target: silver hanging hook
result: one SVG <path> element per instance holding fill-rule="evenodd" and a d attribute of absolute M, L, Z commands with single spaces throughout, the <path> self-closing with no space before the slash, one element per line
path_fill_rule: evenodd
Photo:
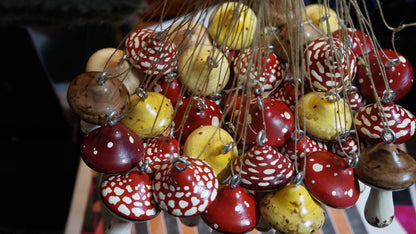
<path fill-rule="evenodd" d="M 291 139 L 295 141 L 299 141 L 305 136 L 305 132 L 303 130 L 299 129 L 299 130 L 296 129 L 292 132 Z"/>
<path fill-rule="evenodd" d="M 358 154 L 354 153 L 354 156 L 352 158 L 348 158 L 347 162 L 348 164 L 348 166 L 349 164 L 351 168 L 355 168 L 357 166 L 359 159 Z"/>
<path fill-rule="evenodd" d="M 293 180 L 293 184 L 300 185 L 304 178 L 304 174 L 303 172 L 299 172 L 294 178 Z"/>
<path fill-rule="evenodd" d="M 207 109 L 207 106 L 204 100 L 204 99 L 197 97 L 193 98 L 195 99 L 197 107 L 198 110 L 201 111 Z"/>
<path fill-rule="evenodd" d="M 211 56 L 207 56 L 207 60 L 206 58 L 208 64 L 210 68 L 215 68 L 219 66 L 219 64 L 217 60 Z"/>
<path fill-rule="evenodd" d="M 261 146 L 267 141 L 265 130 L 261 130 L 257 135 L 257 143 L 260 147 Z"/>
<path fill-rule="evenodd" d="M 171 83 L 177 76 L 178 75 L 174 72 L 168 74 L 164 77 L 164 81 L 167 83 Z"/>
<path fill-rule="evenodd" d="M 340 100 L 341 99 L 340 94 L 334 91 L 328 91 L 325 93 L 325 97 L 329 102 L 334 103 Z"/>
<path fill-rule="evenodd" d="M 148 170 L 149 166 L 151 163 L 149 158 L 145 158 L 142 163 L 141 168 L 140 166 L 140 171 L 144 173 Z"/>
<path fill-rule="evenodd" d="M 99 85 L 103 85 L 106 81 L 108 78 L 108 74 L 110 73 L 106 72 L 102 72 L 97 78 L 96 81 Z"/>
<path fill-rule="evenodd" d="M 189 165 L 188 161 L 183 158 L 176 158 L 172 160 L 172 166 L 177 170 L 181 172 L 182 172 L 187 169 L 188 165 Z"/>
<path fill-rule="evenodd" d="M 261 111 L 265 110 L 263 108 L 263 101 L 260 95 L 259 97 L 258 95 L 257 99 L 257 103 L 260 111 Z"/>
<path fill-rule="evenodd" d="M 110 126 L 114 126 L 118 121 L 119 119 L 119 115 L 117 111 L 112 111 L 107 117 L 107 122 Z"/>
<path fill-rule="evenodd" d="M 226 154 L 234 148 L 234 142 L 230 142 L 230 143 L 224 145 L 222 149 L 222 154 Z"/>
<path fill-rule="evenodd" d="M 388 89 L 389 90 L 384 90 L 383 94 L 382 99 L 384 103 L 389 103 L 393 101 L 396 97 L 396 92 L 394 90 Z"/>
<path fill-rule="evenodd" d="M 118 62 L 118 66 L 121 68 L 125 67 L 124 66 L 124 61 L 127 60 L 128 56 L 127 54 L 123 55 L 122 57 Z"/>
<path fill-rule="evenodd" d="M 358 88 L 356 86 L 350 85 L 346 87 L 347 94 L 351 94 L 356 93 L 358 92 Z"/>
<path fill-rule="evenodd" d="M 230 179 L 229 183 L 231 188 L 234 188 L 238 186 L 241 182 L 241 176 L 239 175 L 235 175 Z"/>
<path fill-rule="evenodd" d="M 382 131 L 381 136 L 382 140 L 387 144 L 389 144 L 395 142 L 396 138 L 396 134 L 395 133 L 392 129 L 388 128 Z"/>
<path fill-rule="evenodd" d="M 349 130 L 345 130 L 347 131 L 341 132 L 338 136 L 338 137 L 341 142 L 345 142 L 351 134 L 351 131 Z"/>
<path fill-rule="evenodd" d="M 395 59 L 392 59 L 385 63 L 384 66 L 387 68 L 389 68 L 393 66 L 398 64 L 399 63 L 399 59 L 397 58 L 393 58 Z"/>
<path fill-rule="evenodd" d="M 148 96 L 147 92 L 143 89 L 141 88 L 137 88 L 136 93 L 139 98 L 140 101 L 146 99 Z"/>
<path fill-rule="evenodd" d="M 225 124 L 225 128 L 231 133 L 235 133 L 235 129 L 236 131 L 235 126 L 232 122 L 226 122 Z"/>

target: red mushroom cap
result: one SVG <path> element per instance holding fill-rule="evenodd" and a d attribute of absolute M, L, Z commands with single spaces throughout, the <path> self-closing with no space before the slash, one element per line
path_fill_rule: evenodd
<path fill-rule="evenodd" d="M 155 200 L 161 209 L 174 216 L 181 217 L 187 217 L 196 215 L 202 213 L 210 206 L 217 196 L 218 185 L 218 181 L 214 171 L 207 163 L 199 159 L 184 156 L 164 163 L 156 173 L 152 183 L 154 196 Z"/>
<path fill-rule="evenodd" d="M 354 77 L 357 69 L 356 58 L 352 51 L 344 46 L 339 40 L 334 38 L 332 42 L 325 38 L 319 38 L 308 45 L 304 52 L 305 66 L 307 76 L 310 80 L 313 86 L 324 91 L 342 88 L 343 84 L 351 81 Z M 338 60 L 337 57 L 341 57 Z"/>
<path fill-rule="evenodd" d="M 144 149 L 142 139 L 134 132 L 118 122 L 112 126 L 110 125 L 105 125 L 96 129 L 84 136 L 84 138 L 81 144 L 81 156 L 85 163 L 94 170 L 100 172 L 109 174 L 126 172 L 136 166 L 143 158 Z"/>
<path fill-rule="evenodd" d="M 378 97 L 383 100 L 383 95 L 386 88 L 381 69 L 385 69 L 386 78 L 390 89 L 394 91 L 396 94 L 395 98 L 390 101 L 397 101 L 408 93 L 412 86 L 414 78 L 414 73 L 413 68 L 408 59 L 399 53 L 397 58 L 396 52 L 389 49 L 381 49 L 377 51 L 373 51 L 368 54 L 368 65 L 362 60 L 358 61 L 357 77 L 358 83 L 357 85 L 362 95 L 370 100 L 375 101 L 374 93 L 374 89 L 371 84 L 371 79 L 367 71 L 367 65 L 369 67 Z M 381 59 L 381 68 L 379 64 L 379 59 Z M 397 59 L 397 61 L 393 63 L 393 59 Z"/>
<path fill-rule="evenodd" d="M 265 144 L 261 146 L 254 146 L 242 156 L 233 161 L 233 168 L 236 173 L 241 173 L 241 186 L 250 190 L 259 191 L 270 190 L 281 187 L 290 182 L 294 174 L 293 164 L 289 158 L 273 149 L 270 145 Z"/>
<path fill-rule="evenodd" d="M 266 97 L 262 99 L 262 108 L 256 103 L 252 103 L 249 108 L 247 119 L 243 112 L 239 115 L 239 120 L 237 124 L 237 133 L 241 136 L 245 136 L 245 140 L 248 145 L 253 146 L 257 144 L 257 136 L 260 131 L 266 129 L 267 144 L 273 147 L 277 147 L 284 144 L 291 136 L 294 128 L 294 117 L 291 110 L 289 108 L 284 102 L 271 97 Z M 243 124 L 246 119 L 248 122 L 248 127 Z"/>
<path fill-rule="evenodd" d="M 367 54 L 373 50 L 373 48 L 370 37 L 366 34 L 364 33 L 360 30 L 352 28 L 349 28 L 345 29 L 341 28 L 333 32 L 332 36 L 340 40 L 345 44 L 348 44 L 350 49 L 353 51 L 356 56 L 361 56 L 365 54 Z"/>
<path fill-rule="evenodd" d="M 222 112 L 219 106 L 213 101 L 205 97 L 201 98 L 197 97 L 188 97 L 184 99 L 179 101 L 176 113 L 173 120 L 175 128 L 175 137 L 180 140 L 183 145 L 189 134 L 194 130 L 200 127 L 208 125 L 219 126 L 222 116 Z"/>
<path fill-rule="evenodd" d="M 249 79 L 252 80 L 258 80 L 263 86 L 265 91 L 271 90 L 278 86 L 285 78 L 285 69 L 282 63 L 280 62 L 275 53 L 268 49 L 263 47 L 261 48 L 248 48 L 241 50 L 235 58 L 233 67 L 234 72 L 237 76 L 241 83 L 245 83 L 244 81 Z"/>
<path fill-rule="evenodd" d="M 407 110 L 401 106 L 394 103 L 384 104 L 382 102 L 382 109 L 385 114 L 386 119 L 389 127 L 395 134 L 395 139 L 394 143 L 398 144 L 403 143 L 409 140 L 415 133 L 416 123 L 415 116 Z M 363 107 L 356 113 L 355 118 L 355 124 L 358 135 L 362 138 L 366 140 L 378 143 L 383 141 L 383 134 L 384 128 L 376 103 L 372 103 L 367 105 Z"/>
<path fill-rule="evenodd" d="M 153 199 L 151 184 L 151 181 L 148 175 L 139 171 L 131 171 L 126 174 L 110 175 L 102 182 L 100 189 L 100 194 L 104 204 L 115 214 L 125 219 L 133 221 L 144 221 L 149 220 L 155 217 L 159 214 L 160 210 L 155 203 Z"/>
<path fill-rule="evenodd" d="M 315 152 L 308 155 L 305 171 L 304 183 L 313 196 L 318 200 L 327 205 L 336 208 L 346 208 L 355 204 L 359 197 L 360 192 L 359 187 L 358 180 L 354 178 L 353 168 L 349 166 L 346 160 L 330 152 Z"/>
<path fill-rule="evenodd" d="M 255 228 L 260 218 L 259 210 L 254 196 L 246 191 L 238 185 L 234 187 L 228 183 L 219 185 L 217 198 L 207 210 L 201 214 L 201 217 L 208 226 L 220 232 L 229 233 L 245 233 Z"/>
<path fill-rule="evenodd" d="M 177 57 L 176 46 L 170 39 L 162 37 L 161 34 L 151 29 L 137 29 L 129 35 L 125 42 L 126 52 L 132 62 L 133 65 L 143 72 L 150 75 L 167 74 L 171 73 L 176 68 L 177 62 Z"/>
<path fill-rule="evenodd" d="M 176 158 L 180 155 L 179 150 L 179 144 L 175 137 L 164 137 L 154 138 L 149 141 L 146 145 L 144 155 L 144 161 L 148 160 L 149 165 L 146 169 L 146 171 L 152 179 L 154 177 L 155 173 L 165 161 L 169 161 Z"/>

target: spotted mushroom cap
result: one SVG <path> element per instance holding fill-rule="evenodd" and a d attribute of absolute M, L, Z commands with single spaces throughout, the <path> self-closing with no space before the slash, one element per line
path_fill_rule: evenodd
<path fill-rule="evenodd" d="M 254 49 L 250 47 L 239 52 L 234 61 L 233 66 L 234 72 L 239 80 L 239 83 L 244 83 L 248 82 L 247 80 L 253 81 L 258 80 L 263 86 L 265 91 L 269 91 L 273 89 L 279 85 L 284 80 L 285 76 L 285 69 L 283 65 L 277 57 L 273 51 L 263 47 Z"/>
<path fill-rule="evenodd" d="M 165 137 L 154 138 L 149 141 L 145 146 L 144 155 L 144 161 L 148 160 L 149 165 L 146 169 L 146 171 L 152 179 L 154 177 L 155 173 L 165 161 L 170 161 L 170 160 L 179 156 L 179 144 L 175 137 L 172 136 L 171 138 Z"/>
<path fill-rule="evenodd" d="M 234 187 L 228 183 L 219 185 L 218 194 L 213 204 L 208 207 L 206 211 L 201 214 L 201 217 L 208 226 L 217 231 L 225 233 L 245 233 L 255 228 L 260 218 L 260 215 L 256 200 L 254 195 L 238 185 Z"/>
<path fill-rule="evenodd" d="M 393 103 L 385 104 L 382 103 L 382 109 L 385 114 L 389 128 L 395 133 L 396 139 L 394 142 L 397 144 L 403 143 L 409 140 L 415 133 L 416 123 L 415 116 L 407 110 L 401 106 L 397 104 Z M 360 137 L 366 140 L 378 143 L 383 141 L 382 135 L 384 128 L 376 103 L 371 103 L 361 108 L 355 115 L 355 123 L 356 129 Z"/>
<path fill-rule="evenodd" d="M 343 84 L 352 80 L 355 75 L 357 68 L 356 60 L 355 56 L 350 49 L 345 47 L 339 40 L 334 38 L 331 43 L 328 38 L 319 38 L 308 45 L 304 52 L 306 74 L 313 86 L 323 91 L 325 91 L 342 88 Z"/>
<path fill-rule="evenodd" d="M 292 161 L 284 155 L 278 152 L 269 145 L 265 144 L 261 146 L 254 146 L 241 157 L 233 161 L 233 168 L 236 173 L 241 173 L 241 186 L 250 190 L 259 191 L 272 190 L 281 187 L 290 182 L 294 174 Z"/>
<path fill-rule="evenodd" d="M 200 214 L 206 210 L 216 198 L 219 184 L 216 175 L 210 166 L 202 160 L 185 156 L 183 156 L 179 159 L 186 161 L 186 165 L 180 161 L 175 161 L 175 159 L 164 163 L 156 173 L 152 183 L 154 197 L 156 202 L 162 210 L 174 216 L 181 217 L 188 217 Z"/>
<path fill-rule="evenodd" d="M 103 202 L 110 211 L 122 218 L 132 221 L 144 221 L 149 220 L 155 217 L 159 214 L 160 210 L 154 202 L 152 193 L 151 180 L 147 174 L 136 171 L 131 171 L 125 174 L 110 175 L 101 183 L 100 194 Z"/>
<path fill-rule="evenodd" d="M 120 123 L 118 121 L 114 126 L 106 125 L 96 129 L 84 136 L 81 146 L 81 152 L 80 150 L 81 157 L 86 164 L 94 170 L 100 172 L 109 174 L 126 172 L 127 171 L 138 165 L 138 164 L 143 157 L 144 149 L 142 139 L 132 131 Z"/>
<path fill-rule="evenodd" d="M 327 145 L 323 142 L 312 139 L 307 136 L 305 136 L 296 141 L 295 139 L 290 138 L 285 144 L 280 147 L 279 148 L 279 152 L 280 152 L 288 157 L 293 161 L 291 162 L 295 162 L 295 160 L 300 160 L 310 153 L 318 151 L 328 151 L 328 149 Z M 296 153 L 295 150 L 295 146 L 296 148 Z"/>
<path fill-rule="evenodd" d="M 394 91 L 396 95 L 392 101 L 396 101 L 405 96 L 411 89 L 414 79 L 414 70 L 409 60 L 401 54 L 393 50 L 387 49 L 381 49 L 377 51 L 373 51 L 368 54 L 368 64 L 364 59 L 359 60 L 357 70 L 357 75 L 356 79 L 358 80 L 357 85 L 362 95 L 370 100 L 375 101 L 374 90 L 375 88 L 378 98 L 383 99 L 383 93 L 387 88 L 385 85 L 385 80 L 386 78 L 390 89 Z M 387 75 L 383 78 L 383 72 Z M 375 87 L 371 86 L 373 81 Z M 393 59 L 397 59 L 396 63 Z M 371 69 L 368 73 L 367 69 Z M 370 72 L 371 78 L 369 75 Z"/>
<path fill-rule="evenodd" d="M 361 31 L 361 30 L 353 28 L 341 28 L 332 33 L 333 38 L 334 37 L 340 40 L 345 44 L 347 44 L 352 51 L 357 56 L 361 56 L 367 54 L 373 50 L 373 48 L 370 37 L 366 34 Z"/>
<path fill-rule="evenodd" d="M 177 54 L 175 45 L 169 38 L 163 38 L 163 35 L 151 29 L 137 29 L 131 33 L 125 42 L 126 52 L 132 62 L 133 65 L 143 72 L 150 75 L 167 74 L 171 73 L 176 68 L 177 62 Z"/>
<path fill-rule="evenodd" d="M 173 119 L 174 124 L 176 130 L 174 134 L 177 139 L 180 139 L 180 141 L 183 145 L 191 132 L 200 127 L 209 125 L 212 126 L 219 127 L 222 116 L 222 111 L 218 105 L 213 101 L 205 97 L 201 98 L 195 97 L 187 97 L 178 101 L 177 110 Z"/>
<path fill-rule="evenodd" d="M 308 155 L 307 158 L 304 181 L 305 185 L 314 197 L 321 202 L 331 207 L 338 208 L 346 208 L 355 204 L 359 197 L 360 191 L 358 181 L 354 176 L 353 169 L 348 165 L 346 160 L 330 152 L 315 152 Z"/>
<path fill-rule="evenodd" d="M 398 190 L 406 188 L 412 185 L 416 182 L 416 162 L 414 158 L 393 144 L 379 143 L 373 146 L 363 149 L 360 154 L 360 158 L 354 170 L 357 177 L 364 183 L 371 186 L 387 190 Z"/>
<path fill-rule="evenodd" d="M 266 129 L 267 144 L 273 147 L 277 147 L 284 144 L 291 136 L 294 128 L 294 117 L 291 110 L 289 108 L 285 103 L 275 98 L 269 97 L 262 98 L 262 108 L 255 102 L 250 105 L 247 118 L 244 114 L 239 115 L 239 120 L 237 124 L 237 133 L 241 136 L 245 133 L 245 140 L 248 146 L 255 146 L 257 143 L 257 137 L 259 132 Z M 248 127 L 244 125 L 244 120 L 246 120 L 249 126 Z"/>

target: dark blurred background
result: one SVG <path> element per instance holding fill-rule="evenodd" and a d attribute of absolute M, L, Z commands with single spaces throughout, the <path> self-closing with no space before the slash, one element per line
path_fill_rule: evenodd
<path fill-rule="evenodd" d="M 114 9 L 119 16 L 111 15 L 111 9 L 101 9 L 104 13 L 96 11 L 91 15 L 80 10 L 74 10 L 74 16 L 54 21 L 60 14 L 42 15 L 42 10 L 37 13 L 23 11 L 24 7 L 8 8 L 8 0 L 0 3 L 0 16 L 2 20 L 0 25 L 0 49 L 2 56 L 0 75 L 0 102 L 2 110 L 0 115 L 1 135 L 0 185 L 1 203 L 0 233 L 63 233 L 70 205 L 79 159 L 79 145 L 80 135 L 74 117 L 67 113 L 59 100 L 59 83 L 69 81 L 84 70 L 87 59 L 94 51 L 106 47 L 117 47 L 117 44 L 132 26 L 132 21 L 123 17 L 133 12 Z M 381 1 L 386 20 L 393 28 L 403 23 L 416 22 L 416 1 L 403 1 Z M 397 33 L 396 48 L 416 66 L 416 27 L 411 27 Z M 380 44 L 385 48 L 391 48 L 391 32 L 383 26 L 375 1 L 367 1 L 375 31 Z M 416 114 L 416 94 L 414 86 L 409 94 L 397 102 Z M 407 144 L 411 153 L 416 154 L 414 138 Z M 67 22 L 73 19 L 89 19 L 90 15 L 94 20 Z M 25 20 L 25 13 L 32 18 Z M 23 17 L 13 19 L 13 15 Z M 39 7 L 35 3 L 31 2 L 34 7 Z"/>

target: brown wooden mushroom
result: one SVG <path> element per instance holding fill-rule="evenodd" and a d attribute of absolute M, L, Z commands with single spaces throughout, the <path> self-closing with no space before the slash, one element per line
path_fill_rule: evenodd
<path fill-rule="evenodd" d="M 72 80 L 68 88 L 67 97 L 68 102 L 72 110 L 83 120 L 90 123 L 101 125 L 108 123 L 108 118 L 115 113 L 119 116 L 121 116 L 128 110 L 130 101 L 127 88 L 117 79 L 106 78 L 105 72 L 85 72 L 80 74 Z"/>
<path fill-rule="evenodd" d="M 370 194 L 367 200 L 364 212 L 367 222 L 372 225 L 378 227 L 384 227 L 389 225 L 394 219 L 394 208 L 392 196 L 392 191 L 404 189 L 412 185 L 416 182 L 416 161 L 408 154 L 397 147 L 396 145 L 392 144 L 379 143 L 371 147 L 361 150 L 360 159 L 354 170 L 356 177 L 358 178 L 364 183 L 371 186 Z"/>

